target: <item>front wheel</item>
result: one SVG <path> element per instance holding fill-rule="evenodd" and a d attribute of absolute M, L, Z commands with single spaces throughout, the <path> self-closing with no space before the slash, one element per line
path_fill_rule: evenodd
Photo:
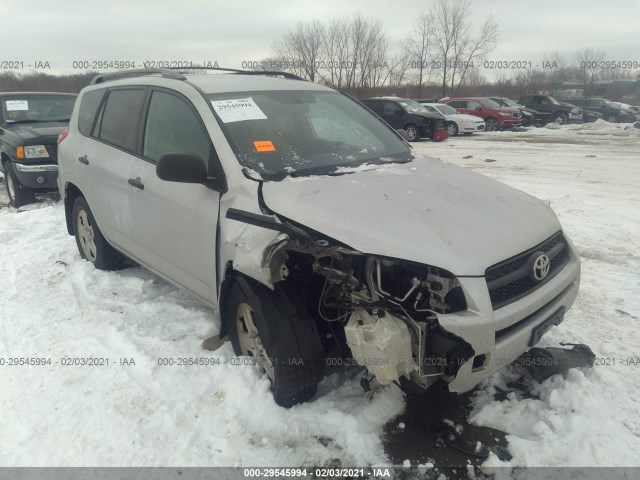
<path fill-rule="evenodd" d="M 21 184 L 15 174 L 10 161 L 7 161 L 4 165 L 5 188 L 9 199 L 9 204 L 15 208 L 18 208 L 24 205 L 35 202 L 35 191 Z"/>
<path fill-rule="evenodd" d="M 447 125 L 447 129 L 449 136 L 457 136 L 459 132 L 459 130 L 457 124 L 453 122 L 448 122 Z"/>
<path fill-rule="evenodd" d="M 288 322 L 291 317 L 286 311 L 285 302 L 278 301 L 278 291 L 271 291 L 262 285 L 252 282 L 243 283 L 243 288 L 236 280 L 229 290 L 224 312 L 227 329 L 235 353 L 253 358 L 256 364 L 269 378 L 275 402 L 280 406 L 288 408 L 311 399 L 317 391 L 317 385 L 320 379 L 320 365 L 315 361 L 303 361 L 299 359 L 292 359 L 293 355 L 277 355 L 272 346 L 281 339 L 268 337 L 269 321 L 274 322 L 273 318 L 267 319 L 265 315 L 267 310 L 280 317 L 275 323 Z M 278 332 L 269 332 L 272 336 Z M 275 305 L 279 309 L 272 309 Z M 250 292 L 244 292 L 248 288 Z"/>
<path fill-rule="evenodd" d="M 498 120 L 492 117 L 490 117 L 485 120 L 486 126 L 486 130 L 490 131 L 494 131 L 498 130 L 499 126 L 499 124 Z"/>
<path fill-rule="evenodd" d="M 407 133 L 407 139 L 411 142 L 419 141 L 421 137 L 420 134 L 419 130 L 417 126 L 412 124 L 409 124 L 404 128 Z"/>
<path fill-rule="evenodd" d="M 98 227 L 94 217 L 84 197 L 78 197 L 74 202 L 72 211 L 73 219 L 74 233 L 77 245 L 82 258 L 94 264 L 95 267 L 102 270 L 116 270 L 122 268 L 124 264 L 124 256 L 110 245 L 106 240 Z"/>
<path fill-rule="evenodd" d="M 554 116 L 554 117 L 553 121 L 558 125 L 564 125 L 568 123 L 568 118 L 567 114 L 563 113 L 559 113 Z"/>

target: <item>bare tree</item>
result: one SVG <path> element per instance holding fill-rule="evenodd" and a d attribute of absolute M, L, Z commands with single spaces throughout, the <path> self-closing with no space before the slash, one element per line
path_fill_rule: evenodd
<path fill-rule="evenodd" d="M 433 47 L 432 43 L 434 34 L 433 29 L 433 20 L 431 14 L 422 11 L 417 20 L 413 35 L 406 39 L 403 50 L 405 50 L 411 65 L 415 65 L 418 71 L 417 85 L 418 87 L 418 98 L 422 97 L 422 90 L 425 79 L 425 75 L 426 71 L 431 72 L 429 61 L 432 53 Z"/>
<path fill-rule="evenodd" d="M 283 38 L 275 43 L 273 49 L 277 57 L 285 59 L 285 62 L 292 64 L 288 68 L 312 81 L 316 80 L 317 73 L 320 66 L 320 60 L 324 46 L 325 32 L 325 28 L 318 20 L 311 22 L 299 22 L 293 31 L 288 32 Z"/>
<path fill-rule="evenodd" d="M 490 16 L 483 22 L 477 34 L 473 34 L 470 19 L 470 0 L 452 2 L 445 0 L 438 0 L 432 9 L 431 16 L 434 25 L 433 34 L 435 40 L 434 44 L 439 62 L 442 69 L 442 95 L 446 95 L 446 87 L 449 80 L 452 92 L 456 84 L 456 77 L 460 86 L 470 67 L 472 62 L 483 58 L 496 48 L 498 37 L 498 25 Z"/>
<path fill-rule="evenodd" d="M 585 91 L 588 84 L 590 91 L 593 91 L 595 82 L 598 76 L 598 72 L 600 69 L 600 64 L 607 54 L 599 48 L 596 49 L 589 47 L 577 51 L 576 56 L 578 63 L 578 67 L 581 71 Z"/>
<path fill-rule="evenodd" d="M 490 16 L 485 19 L 478 32 L 474 37 L 470 32 L 470 23 L 464 22 L 461 29 L 461 34 L 456 36 L 456 41 L 454 44 L 454 60 L 451 66 L 451 89 L 453 93 L 457 73 L 459 77 L 457 86 L 460 86 L 464 80 L 469 68 L 483 60 L 486 56 L 496 48 L 498 37 L 498 26 L 493 17 Z"/>

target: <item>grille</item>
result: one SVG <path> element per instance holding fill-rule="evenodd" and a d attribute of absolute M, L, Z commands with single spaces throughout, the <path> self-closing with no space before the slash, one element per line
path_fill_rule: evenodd
<path fill-rule="evenodd" d="M 543 285 L 556 275 L 566 264 L 569 259 L 569 248 L 562 232 L 558 232 L 541 244 L 512 258 L 488 268 L 485 273 L 487 283 L 492 304 L 494 311 L 525 296 Z M 548 274 L 541 282 L 532 277 L 533 268 L 533 262 L 539 253 L 544 253 L 550 258 L 550 265 Z"/>

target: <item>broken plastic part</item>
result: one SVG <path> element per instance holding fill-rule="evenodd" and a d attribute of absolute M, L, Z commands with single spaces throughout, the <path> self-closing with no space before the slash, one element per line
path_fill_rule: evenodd
<path fill-rule="evenodd" d="M 346 339 L 354 358 L 358 364 L 366 367 L 371 374 L 375 376 L 378 383 L 382 385 L 388 385 L 398 380 L 402 376 L 409 376 L 417 367 L 411 351 L 411 335 L 407 326 L 403 321 L 387 312 L 384 316 L 371 315 L 364 309 L 357 309 L 351 316 L 345 328 Z"/>
<path fill-rule="evenodd" d="M 594 364 L 596 356 L 588 346 L 583 344 L 574 344 L 573 348 L 569 349 L 557 348 L 552 347 L 548 348 L 532 348 L 526 352 L 513 363 L 523 365 L 527 368 L 529 373 L 539 384 L 545 380 L 556 374 L 562 373 L 563 375 L 571 368 L 592 368 Z"/>

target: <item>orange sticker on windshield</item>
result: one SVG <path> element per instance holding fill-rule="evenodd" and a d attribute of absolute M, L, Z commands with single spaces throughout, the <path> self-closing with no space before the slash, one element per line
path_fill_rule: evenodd
<path fill-rule="evenodd" d="M 270 141 L 254 141 L 253 143 L 255 148 L 257 152 L 275 152 L 275 148 L 272 142 Z"/>

